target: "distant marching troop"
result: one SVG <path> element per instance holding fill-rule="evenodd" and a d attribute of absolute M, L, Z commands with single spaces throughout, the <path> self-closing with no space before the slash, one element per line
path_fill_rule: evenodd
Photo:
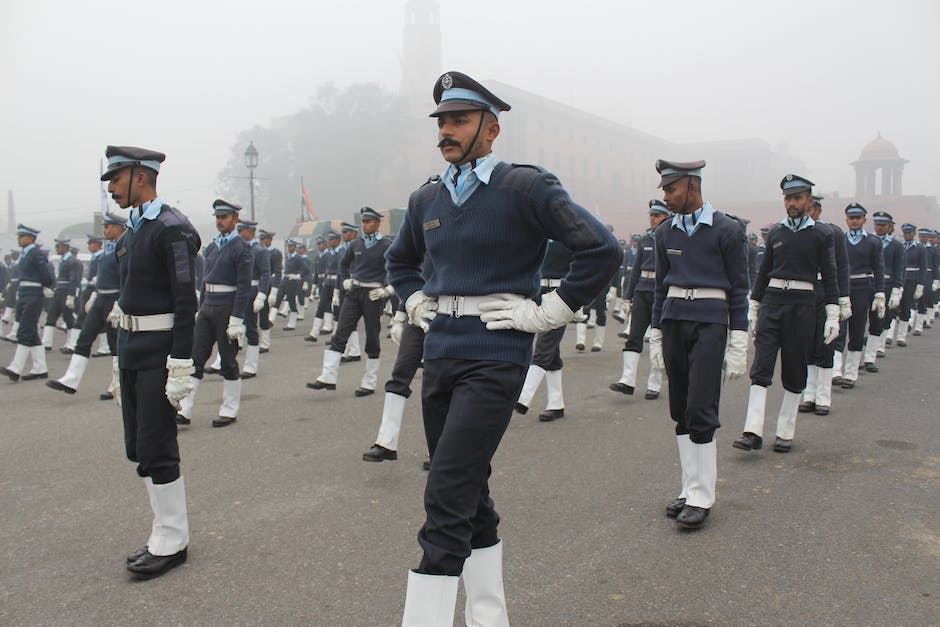
<path fill-rule="evenodd" d="M 212 204 L 218 234 L 205 246 L 185 215 L 159 198 L 155 185 L 165 154 L 137 147 L 107 146 L 107 191 L 129 215 L 108 212 L 102 234 L 87 236 L 88 265 L 84 267 L 69 239 L 55 239 L 56 264 L 38 242 L 40 231 L 20 223 L 17 245 L 0 266 L 3 300 L 2 337 L 16 346 L 10 364 L 0 370 L 12 383 L 43 379 L 51 390 L 76 395 L 92 357 L 111 356 L 112 382 L 99 396 L 122 407 L 127 454 L 146 486 L 153 512 L 152 532 L 145 545 L 127 556 L 126 568 L 139 578 L 153 578 L 186 561 L 189 533 L 185 488 L 179 465 L 178 430 L 192 424 L 199 382 L 210 372 L 223 376 L 222 398 L 213 428 L 237 423 L 243 380 L 259 377 L 260 355 L 271 351 L 271 330 L 280 314 L 290 332 L 314 310 L 306 342 L 326 345 L 319 374 L 305 386 L 315 391 L 336 391 L 341 363 L 365 361 L 357 398 L 376 393 L 384 315 L 389 319 L 387 335 L 399 348 L 385 394 L 378 435 L 361 459 L 373 462 L 396 460 L 401 423 L 415 373 L 423 366 L 421 404 L 429 453 L 421 564 L 408 573 L 404 625 L 451 625 L 458 579 L 465 581 L 467 625 L 509 625 L 502 582 L 503 548 L 488 484 L 489 465 L 513 412 L 526 414 L 543 379 L 548 390 L 543 423 L 564 418 L 561 346 L 568 323 L 575 325 L 575 351 L 598 350 L 603 351 L 608 315 L 624 325 L 622 371 L 609 390 L 632 397 L 645 345 L 651 362 L 643 396 L 656 401 L 666 383 L 681 469 L 680 488 L 664 509 L 681 529 L 701 528 L 715 502 L 718 412 L 722 382 L 749 374 L 751 382 L 737 450 L 762 449 L 767 396 L 780 355 L 781 401 L 772 449 L 783 454 L 793 449 L 798 414 L 832 412 L 832 387 L 854 389 L 861 372 L 876 373 L 887 346 L 903 347 L 934 324 L 940 298 L 940 241 L 937 231 L 905 222 L 898 240 L 890 213 L 873 212 L 874 235 L 865 230 L 869 212 L 856 201 L 844 208 L 845 230 L 821 218 L 823 200 L 806 177 L 788 173 L 780 183 L 785 217 L 748 237 L 748 221 L 719 211 L 703 198 L 703 162 L 656 161 L 663 197 L 648 203 L 649 229 L 626 242 L 573 201 L 555 176 L 539 167 L 504 163 L 491 153 L 507 104 L 465 73 L 447 72 L 433 86 L 439 145 L 448 167 L 412 193 L 398 236 L 381 234 L 382 212 L 363 206 L 354 222 L 316 238 L 316 252 L 289 238 L 283 253 L 272 245 L 276 234 L 241 216 L 240 205 L 220 198 Z M 64 375 L 50 380 L 44 354 L 54 348 L 56 329 L 65 329 L 60 351 L 72 356 Z M 366 336 L 361 349 L 358 330 L 361 319 Z"/>

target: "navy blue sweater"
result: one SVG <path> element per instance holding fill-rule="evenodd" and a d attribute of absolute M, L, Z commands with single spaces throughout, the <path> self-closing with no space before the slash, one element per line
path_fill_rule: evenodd
<path fill-rule="evenodd" d="M 641 278 L 641 271 L 655 271 L 656 256 L 655 251 L 655 242 L 652 229 L 639 240 L 629 276 L 627 286 L 623 298 L 627 300 L 632 300 L 636 291 L 647 292 L 654 292 L 655 278 Z"/>
<path fill-rule="evenodd" d="M 43 287 L 52 287 L 55 282 L 55 277 L 51 269 L 46 251 L 37 246 L 28 251 L 25 255 L 21 255 L 16 265 L 16 272 L 19 283 L 18 293 L 22 295 L 28 295 L 41 294 Z M 43 284 L 40 286 L 22 286 L 23 281 Z"/>
<path fill-rule="evenodd" d="M 864 238 L 854 245 L 848 240 L 848 233 L 846 237 L 851 287 L 858 287 L 867 285 L 873 287 L 875 292 L 885 292 L 883 248 L 880 238 L 866 233 Z M 851 279 L 851 275 L 861 275 L 859 274 L 874 275 L 870 277 L 865 277 L 857 279 Z"/>
<path fill-rule="evenodd" d="M 391 244 L 389 238 L 383 238 L 375 243 L 371 248 L 367 248 L 362 238 L 357 238 L 350 243 L 340 263 L 339 273 L 343 279 L 350 278 L 363 282 L 375 282 L 387 284 L 387 278 L 385 266 L 385 254 Z"/>
<path fill-rule="evenodd" d="M 892 239 L 887 246 L 883 246 L 884 271 L 885 275 L 885 289 L 894 288 L 902 289 L 905 281 L 905 256 L 902 244 L 896 240 Z"/>
<path fill-rule="evenodd" d="M 926 281 L 927 269 L 926 251 L 920 244 L 916 242 L 909 247 L 905 247 L 905 257 L 906 281 L 913 282 L 916 284 L 924 285 Z"/>
<path fill-rule="evenodd" d="M 267 249 L 269 252 L 270 257 L 271 279 L 273 286 L 278 286 L 281 282 L 283 271 L 283 254 L 279 249 L 271 247 Z"/>
<path fill-rule="evenodd" d="M 75 257 L 71 255 L 66 259 L 60 259 L 57 276 L 55 291 L 66 292 L 70 295 L 74 296 L 78 294 L 84 272 L 82 262 Z"/>
<path fill-rule="evenodd" d="M 751 298 L 763 304 L 794 304 L 799 303 L 812 304 L 815 296 L 814 290 L 792 290 L 767 286 L 771 278 L 806 281 L 815 285 L 817 275 L 821 275 L 820 283 L 826 304 L 837 304 L 838 297 L 837 273 L 834 252 L 833 232 L 824 225 L 814 226 L 793 232 L 785 226 L 779 225 L 769 232 L 767 246 L 751 292 Z"/>
<path fill-rule="evenodd" d="M 103 290 L 120 289 L 120 276 L 115 248 L 109 252 L 103 252 L 98 259 L 98 268 L 96 280 L 96 289 Z"/>
<path fill-rule="evenodd" d="M 747 301 L 748 287 L 747 242 L 743 224 L 715 210 L 712 226 L 702 223 L 691 237 L 683 230 L 672 227 L 672 219 L 664 220 L 655 231 L 656 279 L 652 317 L 652 326 L 659 329 L 661 320 L 681 320 L 728 325 L 733 330 L 747 330 Z M 727 300 L 709 299 L 689 300 L 665 297 L 669 286 L 688 288 L 713 288 L 725 290 Z"/>
<path fill-rule="evenodd" d="M 535 166 L 512 166 L 501 161 L 494 169 L 488 184 L 482 184 L 460 208 L 454 204 L 445 185 L 430 182 L 412 194 L 400 232 L 386 255 L 389 280 L 403 301 L 419 289 L 429 296 L 449 295 L 472 296 L 507 293 L 538 299 L 540 290 L 540 268 L 549 239 L 559 240 L 572 251 L 571 268 L 556 292 L 573 312 L 588 303 L 605 288 L 623 256 L 615 237 L 595 218 L 573 201 L 555 176 Z M 514 330 L 488 331 L 478 316 L 456 317 L 439 315 L 433 320 L 425 342 L 425 359 L 447 358 L 504 361 L 526 366 L 531 362 L 532 334 Z M 422 276 L 422 261 L 429 256 L 431 263 L 426 281 Z"/>
<path fill-rule="evenodd" d="M 259 282 L 258 286 L 254 286 L 253 289 L 265 294 L 269 293 L 271 285 L 270 251 L 258 242 L 254 242 L 250 244 L 250 250 L 252 258 L 252 273 L 251 280 Z"/>
<path fill-rule="evenodd" d="M 246 310 L 250 298 L 252 271 L 252 259 L 249 245 L 238 236 L 219 249 L 214 240 L 205 249 L 206 271 L 201 302 L 212 305 L 232 304 L 232 316 L 241 317 Z M 215 284 L 235 286 L 235 292 L 205 292 L 205 284 Z"/>

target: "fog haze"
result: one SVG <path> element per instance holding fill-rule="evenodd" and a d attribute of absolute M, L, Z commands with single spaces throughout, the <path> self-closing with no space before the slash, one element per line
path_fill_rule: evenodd
<path fill-rule="evenodd" d="M 443 67 L 507 83 L 674 142 L 760 138 L 802 160 L 820 189 L 851 197 L 855 189 L 851 162 L 879 130 L 909 161 L 904 172 L 904 193 L 940 195 L 940 124 L 936 112 L 940 86 L 940 3 L 931 1 L 754 3 L 673 1 L 669 3 L 524 1 L 440 2 Z M 405 1 L 299 2 L 65 2 L 8 0 L 0 5 L 0 138 L 0 192 L 14 191 L 18 220 L 53 231 L 71 222 L 87 221 L 99 205 L 97 172 L 106 144 L 139 145 L 164 151 L 169 156 L 160 176 L 160 195 L 204 223 L 221 186 L 219 178 L 240 132 L 305 108 L 320 85 L 374 82 L 391 91 L 399 90 Z M 435 126 L 427 121 L 428 152 L 435 152 Z M 526 112 L 514 109 L 503 117 L 504 125 Z M 428 110 L 435 77 L 427 77 Z M 350 172 L 350 182 L 370 173 Z M 316 211 L 316 190 L 309 190 Z"/>

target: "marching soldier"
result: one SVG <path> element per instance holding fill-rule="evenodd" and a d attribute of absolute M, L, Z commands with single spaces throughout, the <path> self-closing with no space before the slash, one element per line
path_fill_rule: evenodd
<path fill-rule="evenodd" d="M 79 296 L 75 306 L 76 320 L 76 327 L 79 331 L 83 328 L 86 315 L 86 306 L 95 290 L 99 261 L 103 246 L 104 238 L 90 233 L 87 237 L 87 247 L 90 257 L 88 266 L 85 270 L 85 274 L 81 281 Z M 76 343 L 70 341 L 60 350 L 64 354 L 72 354 Z M 77 334 L 75 340 L 77 341 Z"/>
<path fill-rule="evenodd" d="M 44 348 L 38 332 L 38 321 L 44 305 L 45 297 L 52 292 L 51 288 L 55 283 L 55 277 L 51 269 L 46 252 L 36 244 L 39 230 L 20 224 L 17 228 L 17 243 L 21 247 L 17 265 L 18 279 L 15 318 L 19 325 L 16 330 L 16 350 L 11 363 L 0 371 L 14 382 L 48 378 Z M 31 358 L 32 368 L 28 373 L 24 374 L 27 358 Z"/>
<path fill-rule="evenodd" d="M 266 304 L 271 286 L 270 253 L 256 238 L 257 222 L 242 218 L 238 222 L 237 228 L 239 236 L 248 243 L 251 259 L 251 277 L 248 304 L 244 315 L 245 325 L 246 353 L 240 379 L 254 378 L 258 372 L 260 348 L 259 320 L 266 323 L 268 318 L 260 313 Z"/>
<path fill-rule="evenodd" d="M 140 148 L 108 146 L 108 168 L 100 179 L 108 181 L 108 192 L 121 208 L 131 207 L 128 229 L 118 241 L 116 254 L 121 278 L 121 292 L 112 314 L 121 327 L 118 340 L 121 402 L 127 459 L 137 463 L 137 474 L 144 479 L 153 513 L 152 531 L 146 545 L 127 556 L 127 569 L 140 579 L 156 577 L 186 561 L 189 531 L 184 480 L 181 475 L 175 416 L 180 401 L 192 390 L 188 375 L 193 374 L 192 350 L 196 293 L 194 263 L 201 239 L 183 213 L 165 204 L 156 194 L 156 179 L 165 154 Z"/>
<path fill-rule="evenodd" d="M 286 240 L 287 254 L 284 260 L 284 275 L 285 286 L 282 296 L 286 301 L 290 311 L 288 321 L 283 330 L 288 331 L 295 329 L 298 318 L 298 306 L 302 298 L 302 286 L 303 278 L 306 268 L 302 257 L 297 251 L 298 242 L 291 240 Z"/>
<path fill-rule="evenodd" d="M 933 230 L 927 228 L 921 228 L 916 232 L 923 248 L 926 272 L 923 293 L 917 301 L 916 316 L 913 331 L 913 336 L 920 336 L 925 328 L 929 328 L 932 324 L 933 314 L 931 310 L 934 305 L 937 291 L 940 286 L 938 270 L 938 250 L 932 243 Z"/>
<path fill-rule="evenodd" d="M 11 325 L 10 332 L 1 339 L 16 343 L 16 336 L 18 329 L 18 322 L 16 314 L 16 307 L 19 282 L 19 264 L 18 264 L 20 253 L 19 249 L 13 249 L 10 254 L 10 267 L 8 281 L 4 297 L 4 302 L 5 310 L 1 321 Z"/>
<path fill-rule="evenodd" d="M 883 249 L 885 288 L 887 292 L 887 305 L 884 319 L 876 322 L 870 322 L 869 334 L 864 357 L 864 367 L 867 372 L 874 373 L 879 372 L 875 362 L 877 357 L 884 357 L 885 343 L 901 302 L 906 270 L 904 249 L 901 244 L 893 238 L 894 226 L 893 216 L 886 212 L 880 211 L 873 214 L 873 219 L 875 234 L 882 241 Z M 875 333 L 878 328 L 882 329 L 880 333 Z"/>
<path fill-rule="evenodd" d="M 693 529 L 702 526 L 714 503 L 717 468 L 715 434 L 720 425 L 718 412 L 723 368 L 729 380 L 743 375 L 746 367 L 747 335 L 747 297 L 748 289 L 746 236 L 742 223 L 716 210 L 702 198 L 701 173 L 705 161 L 681 163 L 658 160 L 656 166 L 667 207 L 675 216 L 660 224 L 655 231 L 656 277 L 650 336 L 650 355 L 652 366 L 665 370 L 669 379 L 670 414 L 674 421 L 681 467 L 682 484 L 679 496 L 667 504 L 666 515 L 675 518 L 679 527 Z"/>
<path fill-rule="evenodd" d="M 359 236 L 358 228 L 353 224 L 342 222 L 341 227 L 341 234 L 342 242 L 337 249 L 337 269 L 338 273 L 350 244 Z M 346 344 L 346 348 L 340 362 L 344 363 L 361 360 L 361 353 L 358 330 L 353 329 Z M 337 324 L 344 299 L 346 295 L 346 291 L 341 274 L 338 274 L 337 285 L 334 295 L 334 311 Z"/>
<path fill-rule="evenodd" d="M 905 258 L 905 283 L 898 314 L 896 341 L 897 347 L 907 347 L 907 334 L 909 330 L 912 313 L 924 292 L 924 287 L 926 283 L 927 265 L 925 249 L 915 240 L 917 226 L 906 222 L 902 227 L 903 246 Z"/>
<path fill-rule="evenodd" d="M 181 425 L 190 425 L 195 397 L 204 372 L 205 365 L 215 344 L 221 361 L 219 372 L 223 376 L 222 402 L 217 418 L 212 420 L 212 427 L 224 427 L 236 422 L 240 405 L 241 381 L 237 359 L 238 339 L 245 335 L 244 315 L 251 302 L 252 258 L 249 243 L 240 237 L 236 229 L 239 219 L 240 206 L 219 198 L 212 204 L 219 233 L 205 249 L 206 268 L 199 310 L 196 319 L 193 353 L 194 371 L 190 379 L 192 390 L 182 401 L 177 421 Z"/>
<path fill-rule="evenodd" d="M 317 343 L 319 339 L 319 335 L 324 334 L 332 330 L 333 323 L 332 302 L 337 280 L 337 264 L 336 247 L 339 242 L 339 235 L 330 230 L 325 238 L 317 238 L 324 243 L 323 250 L 319 253 L 318 262 L 318 270 L 320 281 L 320 289 L 319 298 L 311 330 L 305 341 Z M 326 244 L 328 238 L 330 243 Z"/>
<path fill-rule="evenodd" d="M 362 236 L 350 242 L 340 262 L 339 271 L 345 293 L 336 331 L 332 337 L 329 349 L 324 352 L 322 372 L 315 381 L 307 384 L 307 388 L 335 390 L 339 364 L 349 338 L 362 317 L 366 332 L 366 361 L 365 370 L 360 387 L 354 393 L 358 397 L 374 394 L 380 362 L 380 337 L 382 325 L 381 315 L 387 300 L 395 291 L 387 283 L 385 267 L 385 254 L 391 243 L 378 232 L 381 215 L 369 206 L 360 209 Z"/>
<path fill-rule="evenodd" d="M 304 320 L 307 304 L 310 297 L 314 280 L 313 264 L 308 254 L 307 246 L 299 241 L 297 248 L 297 253 L 300 258 L 303 265 L 303 269 L 301 273 L 301 286 L 299 291 L 296 296 L 297 303 L 298 321 Z"/>
<path fill-rule="evenodd" d="M 49 304 L 43 333 L 42 342 L 47 351 L 52 349 L 53 337 L 56 323 L 61 315 L 66 326 L 67 332 L 66 346 L 73 345 L 79 329 L 76 328 L 75 306 L 81 285 L 83 274 L 83 264 L 70 252 L 70 239 L 55 239 L 55 251 L 60 257 L 54 294 Z"/>
<path fill-rule="evenodd" d="M 813 204 L 812 189 L 813 183 L 806 178 L 789 174 L 780 183 L 787 215 L 778 226 L 769 232 L 765 253 L 752 290 L 748 311 L 749 325 L 755 336 L 755 354 L 750 373 L 751 381 L 743 436 L 733 442 L 733 447 L 745 450 L 761 449 L 767 389 L 771 384 L 779 350 L 781 365 L 781 381 L 785 390 L 778 417 L 774 451 L 784 453 L 791 450 L 799 404 L 807 379 L 807 362 L 813 348 L 815 329 L 815 280 L 820 274 L 825 297 L 826 319 L 824 329 L 824 343 L 831 343 L 839 334 L 839 313 L 837 275 L 832 231 L 824 227 L 817 229 L 808 212 Z"/>
<path fill-rule="evenodd" d="M 277 314 L 276 305 L 279 287 L 283 278 L 283 253 L 272 245 L 275 233 L 264 230 L 259 230 L 258 239 L 262 246 L 268 251 L 271 275 L 271 285 L 266 304 L 261 310 L 259 324 L 260 329 L 259 340 L 259 353 L 267 353 L 270 349 L 270 332 Z"/>
<path fill-rule="evenodd" d="M 635 390 L 637 368 L 644 344 L 644 338 L 651 321 L 656 272 L 655 267 L 656 258 L 654 234 L 657 226 L 673 215 L 662 201 L 655 199 L 649 202 L 649 229 L 639 240 L 634 263 L 627 281 L 622 308 L 625 315 L 630 321 L 629 334 L 623 350 L 623 371 L 619 381 L 608 386 L 611 390 L 631 396 Z M 660 393 L 663 371 L 651 365 L 647 383 L 645 398 L 650 400 L 657 399 Z"/>

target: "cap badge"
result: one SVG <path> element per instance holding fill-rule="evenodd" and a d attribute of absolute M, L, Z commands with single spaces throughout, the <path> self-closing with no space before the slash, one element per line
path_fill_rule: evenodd
<path fill-rule="evenodd" d="M 787 182 L 788 181 L 792 181 L 794 177 L 793 176 L 792 174 L 788 174 L 786 177 Z"/>
<path fill-rule="evenodd" d="M 445 90 L 450 90 L 453 86 L 453 78 L 448 74 L 444 74 L 441 79 L 441 87 Z"/>

